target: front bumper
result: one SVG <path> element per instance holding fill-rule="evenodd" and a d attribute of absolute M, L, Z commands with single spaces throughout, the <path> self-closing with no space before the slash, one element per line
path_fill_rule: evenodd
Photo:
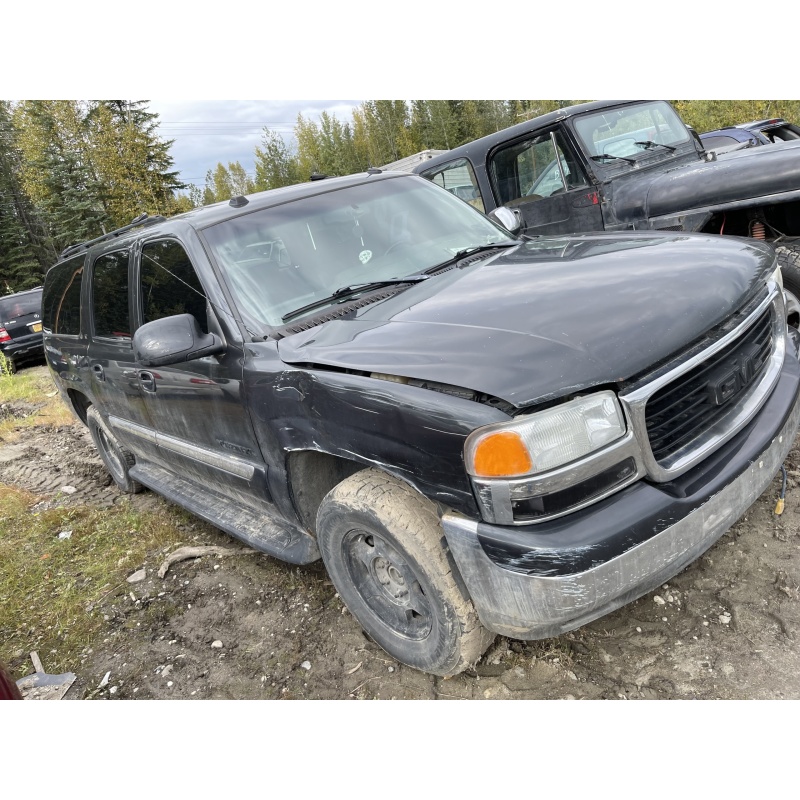
<path fill-rule="evenodd" d="M 592 509 L 576 513 L 572 526 L 567 516 L 551 534 L 551 547 L 541 527 L 511 530 L 446 513 L 441 521 L 446 538 L 483 625 L 497 633 L 519 639 L 540 639 L 559 635 L 600 617 L 648 593 L 682 570 L 716 542 L 767 488 L 793 445 L 800 423 L 800 369 L 793 354 L 788 356 L 775 390 L 751 423 L 720 452 L 685 476 L 685 480 L 661 487 L 640 482 Z"/>

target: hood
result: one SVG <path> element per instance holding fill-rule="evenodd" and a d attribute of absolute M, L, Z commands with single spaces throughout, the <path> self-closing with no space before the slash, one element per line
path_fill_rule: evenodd
<path fill-rule="evenodd" d="M 633 172 L 615 182 L 612 204 L 613 211 L 619 221 L 634 221 L 708 207 L 723 207 L 729 204 L 752 200 L 754 205 L 763 203 L 765 196 L 790 192 L 800 192 L 800 140 L 777 145 L 766 145 L 728 153 L 711 162 L 699 161 L 664 172 L 653 171 Z"/>
<path fill-rule="evenodd" d="M 742 239 L 683 234 L 630 233 L 541 238 L 481 262 L 446 272 L 351 314 L 279 340 L 280 358 L 288 364 L 326 366 L 382 373 L 455 385 L 491 395 L 520 407 L 599 384 L 620 382 L 643 372 L 688 345 L 734 312 L 762 283 L 773 268 L 774 256 L 770 247 Z"/>

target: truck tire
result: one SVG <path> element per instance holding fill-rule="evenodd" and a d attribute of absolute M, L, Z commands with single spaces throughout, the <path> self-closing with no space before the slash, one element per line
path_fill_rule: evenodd
<path fill-rule="evenodd" d="M 145 488 L 142 484 L 130 477 L 129 470 L 135 463 L 135 458 L 132 453 L 119 442 L 103 421 L 100 414 L 93 405 L 87 409 L 87 424 L 93 440 L 103 462 L 114 481 L 121 490 L 129 494 L 140 493 Z"/>
<path fill-rule="evenodd" d="M 786 306 L 787 321 L 791 327 L 800 328 L 800 242 L 787 242 L 776 246 L 775 250 L 778 262 L 782 273 Z"/>
<path fill-rule="evenodd" d="M 454 675 L 475 664 L 495 637 L 482 626 L 472 603 L 455 578 L 448 556 L 448 549 L 434 504 L 400 481 L 375 469 L 365 469 L 342 481 L 324 497 L 317 514 L 317 536 L 322 557 L 332 581 L 344 603 L 368 635 L 398 661 L 428 673 L 443 676 Z"/>

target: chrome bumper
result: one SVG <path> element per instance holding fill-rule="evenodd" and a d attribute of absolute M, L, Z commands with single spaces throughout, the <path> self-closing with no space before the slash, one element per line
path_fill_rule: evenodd
<path fill-rule="evenodd" d="M 799 395 L 785 423 L 770 444 L 750 466 L 727 486 L 679 521 L 646 541 L 609 560 L 583 572 L 560 576 L 527 575 L 503 569 L 489 559 L 478 540 L 478 522 L 452 514 L 444 514 L 442 524 L 448 543 L 482 623 L 496 633 L 519 639 L 549 638 L 584 625 L 634 600 L 661 585 L 697 558 L 720 538 L 767 488 L 793 445 L 800 421 L 800 399 Z"/>

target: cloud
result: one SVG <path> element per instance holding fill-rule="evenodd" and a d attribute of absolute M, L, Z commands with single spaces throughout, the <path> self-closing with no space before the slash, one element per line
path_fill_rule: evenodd
<path fill-rule="evenodd" d="M 207 101 L 187 100 L 150 100 L 149 110 L 159 115 L 159 130 L 162 138 L 174 141 L 170 151 L 182 181 L 202 186 L 206 173 L 220 163 L 239 162 L 252 177 L 255 170 L 255 148 L 260 142 L 265 126 L 280 133 L 289 144 L 293 139 L 293 131 L 299 113 L 306 119 L 318 120 L 323 110 L 349 123 L 353 110 L 362 102 L 358 100 L 211 100 Z"/>

